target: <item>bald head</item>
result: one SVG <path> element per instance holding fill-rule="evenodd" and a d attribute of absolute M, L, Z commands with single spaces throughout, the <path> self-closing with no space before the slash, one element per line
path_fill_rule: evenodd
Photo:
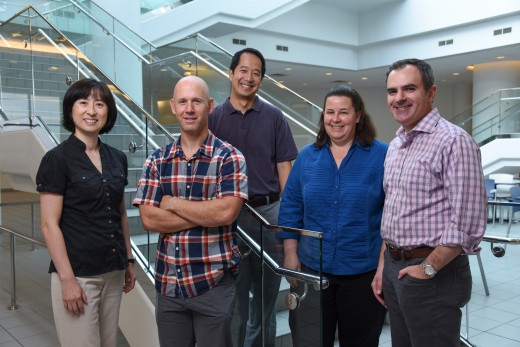
<path fill-rule="evenodd" d="M 208 129 L 208 117 L 213 109 L 213 100 L 209 95 L 209 87 L 203 79 L 195 76 L 188 76 L 179 80 L 174 88 L 173 97 L 170 103 L 172 112 L 176 117 L 181 129 L 181 133 L 185 140 L 189 138 L 199 141 L 206 136 Z"/>
<path fill-rule="evenodd" d="M 190 88 L 199 89 L 200 93 L 200 97 L 205 98 L 203 99 L 209 100 L 210 98 L 209 88 L 206 82 L 202 78 L 195 76 L 187 76 L 180 79 L 175 86 L 173 94 L 173 99 L 176 100 L 176 93 L 178 94 L 180 89 Z"/>

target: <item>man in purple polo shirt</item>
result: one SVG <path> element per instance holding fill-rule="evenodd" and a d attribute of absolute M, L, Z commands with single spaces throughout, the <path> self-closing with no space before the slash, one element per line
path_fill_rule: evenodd
<path fill-rule="evenodd" d="M 265 74 L 265 59 L 257 49 L 246 48 L 234 54 L 230 65 L 229 76 L 231 83 L 231 95 L 223 104 L 216 106 L 209 118 L 209 129 L 218 137 L 228 142 L 240 150 L 246 159 L 248 171 L 249 204 L 271 223 L 276 224 L 278 220 L 279 200 L 291 168 L 291 161 L 295 159 L 298 153 L 292 134 L 287 121 L 279 109 L 263 101 L 256 95 Z M 262 261 L 255 253 L 250 253 L 242 259 L 236 284 L 237 290 L 234 315 L 232 325 L 234 335 L 233 347 L 256 346 L 263 341 L 265 346 L 275 346 L 276 328 L 275 305 L 281 279 L 265 265 L 262 277 Z M 283 259 L 283 246 L 280 239 L 275 238 L 274 233 L 264 229 L 261 241 L 260 223 L 253 218 L 249 212 L 242 210 L 239 216 L 238 223 L 257 243 L 261 244 L 270 256 L 282 265 Z M 251 305 L 248 292 L 252 292 Z"/>

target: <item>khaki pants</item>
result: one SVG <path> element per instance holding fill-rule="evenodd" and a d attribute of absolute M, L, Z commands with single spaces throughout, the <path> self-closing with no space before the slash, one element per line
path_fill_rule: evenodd
<path fill-rule="evenodd" d="M 51 295 L 54 318 L 59 340 L 62 347 L 116 347 L 117 340 L 119 312 L 124 282 L 124 270 L 119 270 L 100 275 L 87 277 L 76 277 L 78 282 L 87 296 L 88 304 L 84 306 L 84 314 L 76 316 L 69 312 L 64 306 L 62 299 L 61 283 L 57 273 L 51 273 Z"/>

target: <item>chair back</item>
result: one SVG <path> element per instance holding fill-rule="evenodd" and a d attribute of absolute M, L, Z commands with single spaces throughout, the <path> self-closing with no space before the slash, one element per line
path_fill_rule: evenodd
<path fill-rule="evenodd" d="M 520 187 L 518 186 L 512 186 L 510 189 L 511 198 L 512 202 L 520 203 Z M 518 211 L 520 211 L 520 206 L 513 206 L 512 208 L 514 213 Z"/>
<path fill-rule="evenodd" d="M 495 197 L 495 182 L 493 179 L 487 178 L 485 180 L 485 187 L 487 194 L 487 198 L 490 199 L 494 199 Z"/>

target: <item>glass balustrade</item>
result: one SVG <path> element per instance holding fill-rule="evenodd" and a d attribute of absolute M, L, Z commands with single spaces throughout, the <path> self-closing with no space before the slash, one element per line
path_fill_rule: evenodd
<path fill-rule="evenodd" d="M 453 123 L 460 126 L 473 136 L 476 142 L 481 145 L 491 140 L 498 135 L 505 135 L 520 132 L 520 88 L 513 88 L 500 90 L 484 99 L 474 105 L 469 109 L 449 120 Z"/>
<path fill-rule="evenodd" d="M 64 94 L 70 84 L 81 78 L 94 78 L 105 82 L 113 92 L 118 109 L 118 118 L 112 132 L 100 136 L 104 142 L 122 150 L 127 154 L 129 165 L 129 186 L 125 199 L 130 215 L 138 216 L 136 208 L 132 208 L 131 201 L 135 193 L 135 186 L 140 176 L 143 163 L 151 151 L 173 139 L 168 131 L 136 103 L 92 62 L 45 19 L 31 8 L 1 25 L 0 32 L 4 39 L 0 41 L 0 104 L 4 115 L 10 121 L 19 121 L 25 124 L 42 124 L 57 145 L 70 135 L 61 125 L 61 110 Z M 139 238 L 144 233 L 139 218 L 131 218 L 131 234 Z"/>

